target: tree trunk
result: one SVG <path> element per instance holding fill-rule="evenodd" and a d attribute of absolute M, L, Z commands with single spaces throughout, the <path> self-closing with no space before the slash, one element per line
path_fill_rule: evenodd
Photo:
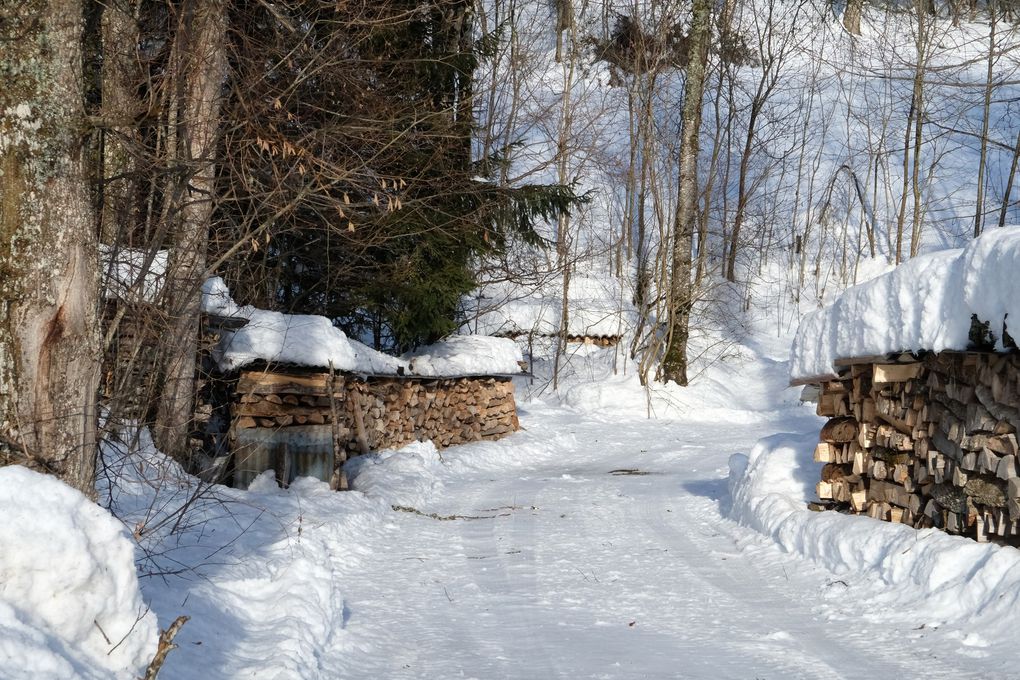
<path fill-rule="evenodd" d="M 103 140 L 103 204 L 101 216 L 101 242 L 110 245 L 117 244 L 145 248 L 148 244 L 134 242 L 141 217 L 139 194 L 139 155 L 142 141 L 135 121 L 142 105 L 136 93 L 142 78 L 136 48 L 139 38 L 138 23 L 135 15 L 137 0 L 111 3 L 104 8 L 101 21 L 102 37 L 102 115 L 104 123 Z"/>
<path fill-rule="evenodd" d="M 989 4 L 989 44 L 987 58 L 986 80 L 984 88 L 982 126 L 977 182 L 976 203 L 974 227 L 974 238 L 979 237 L 983 229 L 985 206 L 985 176 L 987 164 L 988 148 L 988 139 L 992 98 L 994 87 L 995 64 L 996 60 L 995 52 L 997 9 L 992 0 Z M 954 11 L 954 17 L 959 16 Z"/>
<path fill-rule="evenodd" d="M 563 31 L 558 33 L 558 39 L 562 39 L 564 30 L 567 34 L 569 52 L 564 55 L 558 42 L 558 59 L 563 65 L 563 86 L 557 144 L 557 155 L 556 159 L 558 180 L 561 185 L 570 185 L 570 144 L 573 128 L 573 118 L 572 93 L 575 81 L 578 54 L 571 15 L 571 21 L 563 25 Z M 567 341 L 569 334 L 569 289 L 571 278 L 572 263 L 570 255 L 571 241 L 569 215 L 561 215 L 557 222 L 556 243 L 557 267 L 560 271 L 562 288 L 561 295 L 560 324 L 553 370 L 553 389 L 558 390 L 561 361 L 566 357 Z M 569 2 L 561 2 L 558 7 L 569 6 Z"/>
<path fill-rule="evenodd" d="M 86 121 L 83 106 L 81 44 L 83 20 L 80 0 L 20 1 L 0 1 L 0 82 L 0 251 L 0 463 L 20 463 L 55 474 L 90 497 L 94 497 L 96 411 L 95 404 L 99 372 L 99 335 L 97 319 L 97 250 L 94 210 L 89 200 L 83 162 L 83 137 Z"/>
<path fill-rule="evenodd" d="M 917 78 L 919 78 L 919 72 L 915 70 L 915 83 L 905 128 L 903 151 L 903 170 L 902 191 L 897 216 L 895 234 L 894 264 L 899 265 L 903 260 L 903 239 L 905 227 L 906 209 L 910 184 L 910 153 L 911 147 L 910 142 L 915 116 L 919 115 L 917 108 Z"/>
<path fill-rule="evenodd" d="M 1002 228 L 1006 224 L 1012 188 L 1020 161 L 1020 132 L 1018 132 L 1016 140 L 1014 144 L 1009 173 L 1005 185 L 1003 198 L 1001 206 L 998 225 Z"/>
<path fill-rule="evenodd" d="M 221 0 L 192 0 L 185 4 L 176 38 L 174 66 L 182 83 L 178 147 L 182 178 L 174 190 L 175 214 L 170 215 L 176 227 L 173 235 L 168 276 L 164 299 L 171 318 L 164 359 L 164 391 L 158 407 L 154 435 L 157 446 L 164 452 L 181 460 L 186 460 L 188 434 L 193 417 L 194 379 L 200 309 L 200 288 L 205 272 L 209 228 L 213 207 L 216 141 L 219 128 L 222 88 L 227 72 L 225 48 L 226 36 L 225 3 Z"/>
<path fill-rule="evenodd" d="M 918 11 L 916 47 L 918 61 L 915 71 L 913 100 L 917 104 L 914 119 L 914 143 L 911 173 L 911 183 L 913 199 L 913 214 L 910 250 L 910 257 L 916 257 L 920 248 L 923 206 L 920 174 L 925 102 L 924 81 L 928 56 L 927 46 L 928 34 L 928 19 L 925 11 Z M 933 4 L 928 3 L 929 13 L 934 14 Z"/>
<path fill-rule="evenodd" d="M 863 0 L 847 0 L 843 16 L 843 25 L 847 32 L 853 35 L 861 35 L 861 19 L 863 11 Z"/>
<path fill-rule="evenodd" d="M 758 114 L 765 100 L 761 99 L 763 82 L 761 82 L 752 104 L 748 125 L 745 136 L 745 143 L 741 156 L 738 174 L 738 190 L 736 212 L 734 218 L 730 235 L 730 244 L 727 252 L 724 275 L 727 281 L 732 282 L 736 281 L 735 269 L 738 249 L 740 242 L 742 228 L 749 198 L 747 179 L 755 136 Z M 761 79 L 764 81 L 765 73 Z"/>
<path fill-rule="evenodd" d="M 682 116 L 682 126 L 679 153 L 679 173 L 677 207 L 674 220 L 671 281 L 668 311 L 668 341 L 663 359 L 661 375 L 663 381 L 673 381 L 680 385 L 687 385 L 687 347 L 690 315 L 693 303 L 692 274 L 692 236 L 697 226 L 697 170 L 699 150 L 699 136 L 702 114 L 702 101 L 710 35 L 711 2 L 707 0 L 693 0 L 691 29 L 688 45 L 688 60 Z"/>

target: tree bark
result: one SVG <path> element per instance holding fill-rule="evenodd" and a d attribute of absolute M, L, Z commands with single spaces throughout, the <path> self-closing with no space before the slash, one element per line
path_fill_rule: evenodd
<path fill-rule="evenodd" d="M 843 15 L 842 23 L 847 32 L 853 35 L 861 35 L 861 19 L 863 11 L 863 0 L 847 0 Z"/>
<path fill-rule="evenodd" d="M 984 90 L 982 116 L 982 126 L 977 181 L 976 203 L 974 227 L 974 238 L 979 237 L 983 229 L 985 206 L 985 177 L 988 153 L 988 142 L 992 97 L 994 89 L 994 83 L 996 56 L 995 54 L 997 10 L 993 1 L 989 5 L 989 44 L 987 58 L 986 78 Z M 954 11 L 954 17 L 959 15 Z"/>
<path fill-rule="evenodd" d="M 136 247 L 143 247 L 149 244 L 133 242 L 140 216 L 138 157 L 141 145 L 140 135 L 135 120 L 142 105 L 136 93 L 142 78 L 136 48 L 139 38 L 138 24 L 135 14 L 138 0 L 123 0 L 111 3 L 104 8 L 101 21 L 102 39 L 102 116 L 104 120 L 103 143 L 103 204 L 101 216 L 101 241 L 107 245 L 120 244 Z"/>
<path fill-rule="evenodd" d="M 83 143 L 86 118 L 83 106 L 81 45 L 83 20 L 80 0 L 0 1 L 0 155 L 0 463 L 21 463 L 53 473 L 90 497 L 94 497 L 96 411 L 95 407 L 99 373 L 99 333 L 97 319 L 98 251 L 94 210 L 89 200 L 83 161 Z"/>
<path fill-rule="evenodd" d="M 178 161 L 182 166 L 182 178 L 174 190 L 172 219 L 176 227 L 173 233 L 164 303 L 171 317 L 163 364 L 164 389 L 157 411 L 154 438 L 160 450 L 180 460 L 186 460 L 189 430 L 193 419 L 194 383 L 200 312 L 200 287 L 205 274 L 209 227 L 212 213 L 215 176 L 215 157 L 222 99 L 222 87 L 227 75 L 225 3 L 221 0 L 191 0 L 184 5 L 175 45 L 175 63 L 182 86 L 178 132 Z"/>
<path fill-rule="evenodd" d="M 1012 188 L 1020 161 L 1020 132 L 1018 132 L 1014 146 L 1011 160 L 1010 169 L 1004 189 L 1004 193 L 999 216 L 998 226 L 1002 228 L 1006 224 Z"/>
<path fill-rule="evenodd" d="M 697 170 L 699 150 L 699 137 L 702 114 L 702 101 L 710 35 L 711 3 L 707 0 L 693 0 L 692 21 L 688 46 L 688 59 L 682 116 L 682 125 L 679 158 L 678 196 L 673 231 L 672 265 L 668 311 L 668 339 L 662 364 L 661 377 L 664 382 L 673 381 L 680 385 L 687 385 L 687 349 L 690 315 L 693 303 L 692 268 L 692 248 L 693 234 L 697 226 Z"/>
<path fill-rule="evenodd" d="M 914 144 L 911 171 L 911 181 L 913 204 L 910 257 L 914 257 L 919 253 L 921 238 L 923 208 L 920 172 L 925 108 L 924 80 L 928 57 L 929 22 L 925 11 L 918 11 L 916 43 L 917 59 L 914 82 L 914 99 L 916 106 L 914 120 Z M 928 13 L 934 14 L 934 4 L 928 3 Z"/>

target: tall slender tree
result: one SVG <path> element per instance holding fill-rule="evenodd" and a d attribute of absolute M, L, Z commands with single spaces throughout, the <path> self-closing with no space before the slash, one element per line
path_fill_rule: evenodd
<path fill-rule="evenodd" d="M 687 47 L 688 52 L 679 153 L 679 168 L 677 206 L 673 226 L 672 265 L 668 307 L 668 338 L 661 368 L 661 379 L 683 385 L 688 385 L 688 364 L 687 351 L 690 318 L 694 300 L 692 277 L 692 251 L 693 235 L 698 225 L 697 213 L 698 185 L 697 176 L 703 96 L 711 30 L 711 2 L 707 0 L 693 0 L 692 17 Z"/>
<path fill-rule="evenodd" d="M 220 113 L 227 74 L 226 49 L 226 4 L 224 0 L 185 0 L 181 7 L 171 60 L 178 93 L 171 103 L 177 111 L 176 147 L 168 160 L 177 180 L 172 184 L 169 202 L 170 237 L 169 268 L 162 304 L 171 319 L 163 359 L 163 393 L 158 403 L 154 435 L 156 442 L 164 452 L 179 458 L 186 456 L 187 440 L 193 415 L 195 366 L 199 330 L 200 286 L 206 275 L 206 259 L 215 195 L 215 161 L 221 122 Z"/>

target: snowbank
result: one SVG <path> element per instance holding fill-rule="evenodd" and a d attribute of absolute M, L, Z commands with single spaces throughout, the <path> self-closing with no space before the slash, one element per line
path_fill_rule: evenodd
<path fill-rule="evenodd" d="M 509 301 L 482 314 L 477 321 L 477 328 L 485 333 L 554 335 L 559 333 L 562 310 L 562 303 L 559 299 L 542 297 L 537 294 L 531 297 Z M 611 301 L 593 298 L 581 299 L 571 296 L 569 301 L 568 334 L 579 336 L 616 336 L 630 326 L 622 321 L 619 300 Z"/>
<path fill-rule="evenodd" d="M 0 676 L 6 679 L 137 678 L 156 651 L 157 635 L 156 618 L 141 599 L 134 561 L 134 546 L 120 522 L 75 490 L 53 478 L 16 466 L 0 468 L 0 505 L 4 510 L 4 521 L 0 523 Z"/>
<path fill-rule="evenodd" d="M 791 377 L 795 379 L 833 374 L 833 360 L 908 350 L 965 350 L 968 345 L 972 314 L 987 323 L 1001 347 L 1004 326 L 1009 315 L 1020 320 L 1020 297 L 1016 294 L 1013 281 L 1020 262 L 1020 226 L 989 230 L 965 248 L 938 252 L 914 258 L 892 271 L 871 281 L 848 289 L 833 305 L 807 315 L 800 324 L 791 354 Z"/>
<path fill-rule="evenodd" d="M 906 526 L 832 512 L 815 513 L 806 509 L 820 466 L 812 462 L 812 452 L 818 436 L 812 433 L 800 435 L 780 434 L 758 441 L 748 457 L 738 453 L 730 458 L 731 518 L 773 539 L 783 550 L 805 557 L 835 573 L 845 575 L 847 581 L 860 578 L 875 591 L 867 596 L 857 595 L 865 605 L 890 616 L 914 617 L 917 625 L 935 626 L 950 624 L 990 639 L 1011 636 L 1017 624 L 1017 608 L 1020 603 L 1020 551 L 1013 548 L 979 543 L 934 529 L 918 531 Z"/>
<path fill-rule="evenodd" d="M 202 308 L 207 314 L 248 319 L 248 323 L 237 331 L 225 332 L 213 355 L 222 371 L 231 371 L 260 360 L 323 368 L 333 366 L 336 370 L 377 375 L 409 374 L 429 377 L 508 374 L 520 373 L 521 352 L 511 340 L 480 336 L 454 336 L 402 358 L 386 355 L 349 338 L 326 317 L 310 315 L 292 315 L 236 305 L 222 277 L 214 277 L 204 282 L 202 294 Z"/>

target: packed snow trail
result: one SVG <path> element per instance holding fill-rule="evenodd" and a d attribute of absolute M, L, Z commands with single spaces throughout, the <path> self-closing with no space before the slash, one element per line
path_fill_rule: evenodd
<path fill-rule="evenodd" d="M 320 661 L 323 678 L 828 678 L 914 676 L 923 668 L 928 678 L 966 677 L 966 663 L 947 664 L 911 639 L 919 636 L 908 629 L 826 623 L 826 589 L 841 593 L 849 586 L 826 572 L 786 556 L 756 535 L 720 516 L 726 493 L 726 459 L 731 452 L 744 451 L 760 436 L 776 431 L 777 422 L 701 424 L 651 421 L 612 422 L 545 406 L 532 406 L 522 420 L 528 431 L 496 444 L 479 444 L 468 468 L 443 478 L 441 491 L 422 495 L 419 506 L 398 509 L 363 542 L 353 560 L 339 555 L 336 575 L 345 594 L 345 629 Z M 835 608 L 850 609 L 849 596 Z"/>

